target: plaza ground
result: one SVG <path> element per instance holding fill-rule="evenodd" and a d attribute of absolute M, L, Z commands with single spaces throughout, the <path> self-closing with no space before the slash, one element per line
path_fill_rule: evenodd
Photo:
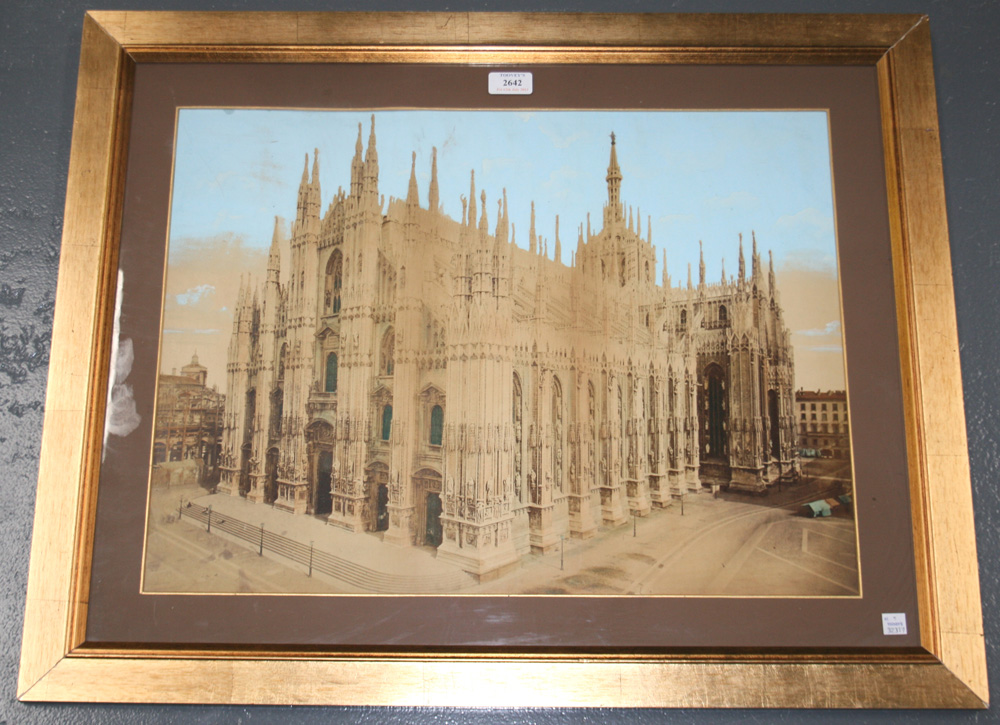
<path fill-rule="evenodd" d="M 839 494 L 851 471 L 847 461 L 817 460 L 805 463 L 803 482 L 756 496 L 704 490 L 613 529 L 604 529 L 588 540 L 566 539 L 553 552 L 525 556 L 519 568 L 494 581 L 481 584 L 449 563 L 438 561 L 432 547 L 398 547 L 385 543 L 377 533 L 351 534 L 313 517 L 297 516 L 235 497 L 209 494 L 199 488 L 155 488 L 151 503 L 144 587 L 148 592 L 334 593 L 389 592 L 485 594 L 645 594 L 732 596 L 857 596 L 859 592 L 854 520 L 844 508 L 833 517 L 813 519 L 800 516 L 802 503 Z M 268 551 L 231 537 L 179 513 L 189 500 L 202 507 L 211 505 L 215 519 L 240 521 L 351 562 L 352 577 L 331 577 Z"/>

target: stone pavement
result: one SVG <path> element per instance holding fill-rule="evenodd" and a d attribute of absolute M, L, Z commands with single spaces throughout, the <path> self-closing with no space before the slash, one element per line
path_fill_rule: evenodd
<path fill-rule="evenodd" d="M 532 554 L 524 558 L 519 568 L 495 581 L 479 584 L 451 564 L 436 560 L 436 552 L 428 547 L 400 547 L 382 542 L 382 534 L 346 532 L 314 517 L 294 515 L 240 498 L 189 491 L 194 503 L 212 507 L 214 517 L 231 517 L 301 543 L 348 560 L 383 575 L 427 582 L 426 593 L 447 591 L 464 594 L 554 594 L 781 595 L 850 596 L 857 592 L 856 546 L 852 519 L 808 519 L 793 515 L 796 505 L 775 509 L 750 496 L 741 501 L 717 499 L 707 492 L 687 495 L 682 506 L 680 501 L 585 540 L 568 538 L 547 555 Z M 224 588 L 197 567 L 225 569 L 239 563 L 239 591 L 320 591 L 358 593 L 365 589 L 315 574 L 307 579 L 303 566 L 269 553 L 262 560 L 253 544 L 206 533 L 205 526 L 186 517 L 176 524 L 179 491 L 161 492 L 154 496 L 150 551 L 167 543 L 177 549 L 181 538 L 197 537 L 204 550 L 225 545 L 226 552 L 184 565 L 196 576 Z M 167 555 L 156 560 L 162 573 L 172 566 Z M 274 566 L 284 567 L 284 573 L 272 571 Z"/>
<path fill-rule="evenodd" d="M 438 584 L 443 581 L 448 582 L 450 590 L 460 590 L 471 586 L 475 583 L 472 577 L 461 572 L 454 565 L 436 560 L 436 551 L 428 547 L 401 547 L 383 542 L 381 533 L 354 533 L 328 524 L 320 518 L 294 514 L 266 505 L 252 503 L 243 498 L 219 493 L 192 498 L 192 503 L 205 507 L 212 506 L 213 519 L 229 517 L 256 527 L 263 525 L 266 532 L 284 537 L 347 561 L 361 568 L 370 570 L 373 575 L 382 574 L 394 576 L 402 580 L 413 581 L 418 578 L 426 581 L 429 590 L 436 591 L 441 588 Z M 252 544 L 236 539 L 236 543 L 254 549 Z M 290 567 L 301 568 L 293 562 L 287 562 Z M 185 517 L 185 523 L 192 521 Z"/>

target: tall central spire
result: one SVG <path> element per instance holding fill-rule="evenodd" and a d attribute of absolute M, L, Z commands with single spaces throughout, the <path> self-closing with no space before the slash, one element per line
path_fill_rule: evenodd
<path fill-rule="evenodd" d="M 618 163 L 616 151 L 616 141 L 614 131 L 611 134 L 611 145 L 609 166 L 606 179 L 608 186 L 608 202 L 611 212 L 612 219 L 617 220 L 622 218 L 620 203 L 620 191 L 622 176 L 620 168 Z"/>

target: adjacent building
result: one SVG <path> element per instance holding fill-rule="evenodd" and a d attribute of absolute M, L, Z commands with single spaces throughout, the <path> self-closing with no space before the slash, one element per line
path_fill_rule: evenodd
<path fill-rule="evenodd" d="M 796 409 L 798 414 L 799 446 L 805 456 L 847 459 L 851 456 L 849 423 L 846 391 L 816 391 L 798 390 L 795 394 Z"/>
<path fill-rule="evenodd" d="M 220 456 L 222 443 L 222 424 L 225 401 L 225 396 L 216 389 L 207 387 L 207 368 L 199 364 L 198 357 L 194 354 L 189 364 L 182 367 L 179 374 L 160 374 L 158 383 L 153 453 L 154 482 L 211 484 L 218 481 Z"/>
<path fill-rule="evenodd" d="M 381 197 L 374 117 L 366 149 L 360 127 L 348 182 L 323 208 L 316 152 L 310 172 L 307 155 L 289 241 L 277 219 L 265 278 L 260 285 L 244 284 L 237 298 L 229 350 L 220 490 L 303 515 L 316 515 L 353 532 L 383 531 L 386 543 L 428 546 L 482 579 L 499 575 L 530 551 L 550 551 L 563 536 L 590 537 L 602 526 L 617 526 L 684 493 L 715 485 L 757 492 L 797 470 L 792 350 L 771 265 L 764 271 L 754 238 L 748 270 L 740 237 L 737 276 L 709 283 L 702 258 L 697 282 L 673 288 L 663 259 L 659 282 L 651 229 L 621 199 L 622 174 L 612 134 L 606 200 L 597 229 L 588 221 L 577 228 L 571 265 L 564 265 L 558 223 L 552 244 L 536 234 L 533 206 L 526 239 L 517 244 L 505 193 L 491 200 L 471 180 L 460 220 L 444 215 L 439 200 L 436 151 L 424 205 L 412 170 L 405 199 Z"/>

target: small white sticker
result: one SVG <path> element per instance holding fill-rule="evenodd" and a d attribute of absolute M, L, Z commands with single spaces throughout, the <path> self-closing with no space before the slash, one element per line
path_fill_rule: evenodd
<path fill-rule="evenodd" d="M 490 72 L 488 78 L 488 90 L 491 95 L 527 95 L 532 93 L 532 72 Z"/>
<path fill-rule="evenodd" d="M 906 613 L 882 613 L 883 635 L 907 635 Z"/>

